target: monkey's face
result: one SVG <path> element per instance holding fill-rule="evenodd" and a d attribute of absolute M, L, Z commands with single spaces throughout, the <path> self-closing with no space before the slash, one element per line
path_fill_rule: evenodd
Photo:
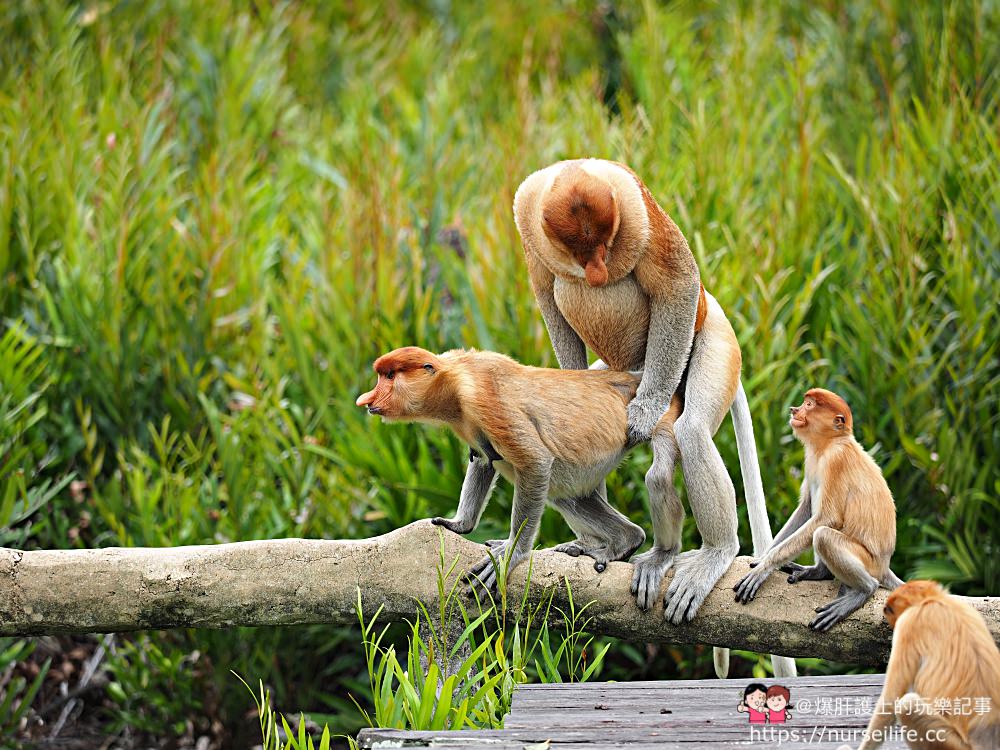
<path fill-rule="evenodd" d="M 790 416 L 789 423 L 796 437 L 801 440 L 820 439 L 827 439 L 850 432 L 852 427 L 851 412 L 845 401 L 832 392 L 821 389 L 812 389 L 805 394 L 803 405 L 790 407 Z"/>
<path fill-rule="evenodd" d="M 942 596 L 944 591 L 940 585 L 934 581 L 916 580 L 905 583 L 892 592 L 887 599 L 883 612 L 885 619 L 894 628 L 900 616 L 908 609 L 917 604 L 928 599 Z"/>
<path fill-rule="evenodd" d="M 403 347 L 378 358 L 374 365 L 378 378 L 375 387 L 357 398 L 356 405 L 366 407 L 370 414 L 381 416 L 385 420 L 413 420 L 427 417 L 422 406 L 426 401 L 427 392 L 433 385 L 433 379 L 440 365 L 439 359 L 432 353 L 417 347 Z"/>
<path fill-rule="evenodd" d="M 543 229 L 557 250 L 563 257 L 549 258 L 570 275 L 583 277 L 591 287 L 600 287 L 608 284 L 609 276 L 606 264 L 608 251 L 618 226 L 618 211 L 613 192 L 607 183 L 577 167 L 568 167 L 557 180 L 543 204 Z"/>

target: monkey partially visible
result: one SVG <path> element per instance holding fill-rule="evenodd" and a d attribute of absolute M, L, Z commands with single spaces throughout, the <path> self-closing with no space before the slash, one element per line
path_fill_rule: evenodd
<path fill-rule="evenodd" d="M 881 585 L 892 590 L 902 583 L 890 570 L 890 559 L 895 547 L 896 518 L 894 501 L 880 469 L 854 438 L 852 411 L 841 397 L 825 389 L 815 388 L 808 391 L 801 406 L 791 408 L 790 424 L 794 434 L 805 446 L 805 467 L 798 508 L 779 533 L 768 551 L 735 587 L 736 600 L 745 604 L 752 600 L 769 575 L 812 546 L 817 560 L 814 566 L 791 566 L 788 582 L 837 578 L 842 583 L 839 595 L 827 604 L 817 608 L 818 616 L 809 624 L 812 629 L 826 631 L 862 606 Z"/>
<path fill-rule="evenodd" d="M 565 518 L 578 540 L 555 548 L 568 554 L 591 556 L 599 572 L 611 561 L 627 559 L 644 541 L 645 532 L 608 504 L 599 491 L 607 474 L 618 464 L 626 450 L 626 406 L 634 396 L 640 377 L 626 372 L 585 370 L 571 371 L 523 366 L 499 353 L 455 350 L 438 356 L 419 347 L 404 347 L 379 357 L 373 365 L 379 377 L 374 389 L 360 396 L 356 403 L 386 420 L 418 421 L 449 427 L 471 448 L 470 463 L 455 516 L 451 519 L 435 518 L 433 522 L 459 534 L 470 533 L 477 525 L 499 472 L 515 485 L 509 539 L 490 546 L 496 561 L 509 554 L 508 572 L 526 558 L 532 549 L 546 501 L 552 504 Z M 497 588 L 496 569 L 489 556 L 472 567 L 473 585 L 492 591 Z M 663 419 L 675 419 L 678 409 Z"/>
<path fill-rule="evenodd" d="M 894 720 L 898 720 L 906 732 L 906 738 L 911 750 L 995 750 L 1000 747 L 1000 653 L 981 615 L 970 605 L 948 594 L 936 582 L 917 580 L 901 585 L 888 597 L 884 610 L 885 618 L 894 629 L 891 655 L 887 669 L 885 684 L 859 750 L 873 750 L 881 746 Z M 851 750 L 846 744 L 840 750 Z"/>

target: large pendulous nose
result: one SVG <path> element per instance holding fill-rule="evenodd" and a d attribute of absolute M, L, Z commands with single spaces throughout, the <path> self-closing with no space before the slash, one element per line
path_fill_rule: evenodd
<path fill-rule="evenodd" d="M 364 407 L 370 405 L 375 399 L 375 391 L 374 389 L 359 396 L 356 401 L 356 405 Z"/>

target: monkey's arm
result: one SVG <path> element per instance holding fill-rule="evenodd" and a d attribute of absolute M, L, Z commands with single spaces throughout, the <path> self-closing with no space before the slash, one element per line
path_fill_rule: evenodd
<path fill-rule="evenodd" d="M 554 293 L 554 276 L 533 253 L 526 251 L 526 256 L 530 281 L 558 361 L 561 369 L 588 369 L 588 364 L 585 344 L 560 311 L 556 303 Z"/>
<path fill-rule="evenodd" d="M 512 506 L 511 527 L 508 540 L 492 548 L 490 556 L 476 564 L 470 571 L 473 587 L 492 592 L 498 589 L 497 566 L 501 566 L 505 573 L 514 568 L 527 557 L 533 547 L 548 494 L 552 458 L 547 457 L 516 469 L 515 489 Z"/>
<path fill-rule="evenodd" d="M 885 731 L 895 720 L 895 707 L 898 701 L 908 690 L 916 674 L 922 649 L 912 642 L 914 634 L 909 632 L 908 621 L 897 622 L 897 628 L 893 636 L 893 644 L 886 672 L 886 678 L 882 692 L 876 704 L 859 750 L 874 750 L 882 745 L 885 738 Z"/>
<path fill-rule="evenodd" d="M 432 519 L 433 523 L 444 527 L 456 533 L 465 534 L 475 529 L 494 486 L 496 471 L 488 458 L 470 450 L 470 459 L 462 488 L 458 509 L 453 519 L 437 517 Z"/>
<path fill-rule="evenodd" d="M 800 490 L 800 500 L 798 506 L 793 514 L 775 537 L 768 551 L 769 552 L 787 539 L 804 524 L 808 521 L 812 514 L 811 505 L 811 494 L 809 489 L 808 478 L 804 478 Z"/>
<path fill-rule="evenodd" d="M 636 269 L 636 277 L 650 298 L 650 317 L 642 379 L 635 398 L 628 406 L 628 426 L 630 442 L 638 443 L 649 439 L 655 426 L 667 409 L 686 367 L 692 344 L 701 286 L 698 271 L 692 260 L 680 277 L 643 269 L 655 261 L 644 259 Z"/>
<path fill-rule="evenodd" d="M 793 559 L 810 546 L 814 532 L 823 522 L 822 516 L 816 514 L 781 543 L 773 545 L 765 555 L 758 563 L 752 564 L 753 569 L 737 583 L 734 589 L 736 593 L 736 601 L 745 604 L 752 600 L 763 583 L 776 568 Z"/>

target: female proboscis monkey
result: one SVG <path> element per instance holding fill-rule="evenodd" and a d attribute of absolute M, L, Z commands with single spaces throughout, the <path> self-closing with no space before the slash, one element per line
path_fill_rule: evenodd
<path fill-rule="evenodd" d="M 834 600 L 816 609 L 818 615 L 809 625 L 815 630 L 826 631 L 862 606 L 881 585 L 892 590 L 903 582 L 889 569 L 896 538 L 896 515 L 893 497 L 879 467 L 853 436 L 853 416 L 845 400 L 829 390 L 814 388 L 806 392 L 802 406 L 791 408 L 790 425 L 796 438 L 805 445 L 805 467 L 798 508 L 779 533 L 767 553 L 735 587 L 736 600 L 746 604 L 754 598 L 759 588 L 775 569 L 781 568 L 791 573 L 788 582 L 837 578 L 842 584 L 840 593 Z M 814 548 L 817 560 L 815 566 L 803 567 L 790 562 L 810 546 Z"/>
<path fill-rule="evenodd" d="M 874 750 L 882 745 L 896 720 L 901 724 L 906 741 L 912 750 L 995 750 L 1000 747 L 1000 653 L 981 615 L 968 603 L 948 594 L 935 581 L 915 580 L 902 585 L 888 597 L 884 610 L 885 618 L 894 629 L 891 652 L 884 687 L 859 750 Z M 845 744 L 839 750 L 851 750 Z"/>
<path fill-rule="evenodd" d="M 514 198 L 515 221 L 521 237 L 532 287 L 562 369 L 587 369 L 587 347 L 600 358 L 593 366 L 625 371 L 643 371 L 637 395 L 627 408 L 630 442 L 651 441 L 654 461 L 645 477 L 654 531 L 654 547 L 635 557 L 632 590 L 641 609 L 651 608 L 666 573 L 677 564 L 664 598 L 664 617 L 675 624 L 691 619 L 739 551 L 735 490 L 713 439 L 727 411 L 732 411 L 755 554 L 763 554 L 771 540 L 748 403 L 740 381 L 741 353 L 736 336 L 720 305 L 702 287 L 697 265 L 684 236 L 634 172 L 622 164 L 595 159 L 558 162 L 525 178 Z M 702 539 L 702 549 L 680 553 L 684 509 L 672 483 L 678 459 L 682 467 L 689 501 Z M 658 427 L 675 393 L 684 402 L 681 416 Z M 776 675 L 794 676 L 794 662 L 779 659 Z M 717 659 L 717 673 L 726 671 Z"/>

